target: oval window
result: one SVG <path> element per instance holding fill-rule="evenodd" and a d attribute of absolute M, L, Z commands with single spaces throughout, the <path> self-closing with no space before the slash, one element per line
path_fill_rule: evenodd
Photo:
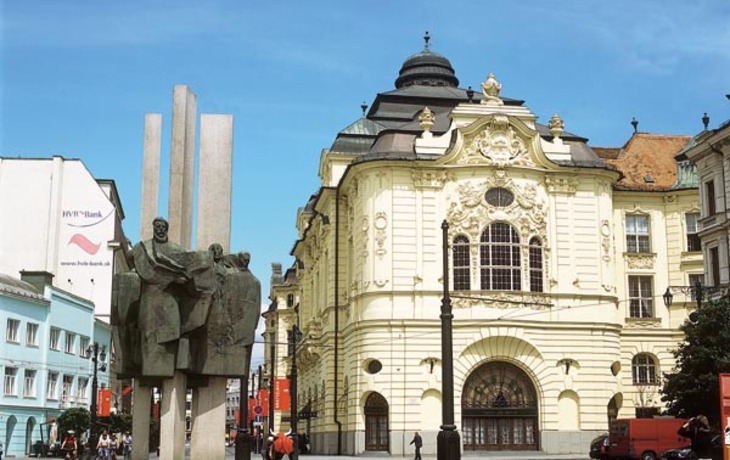
<path fill-rule="evenodd" d="M 375 359 L 369 361 L 366 365 L 366 369 L 369 374 L 376 374 L 382 370 L 382 364 L 379 360 Z"/>
<path fill-rule="evenodd" d="M 514 196 L 512 192 L 505 188 L 501 187 L 495 187 L 488 190 L 485 194 L 485 199 L 487 203 L 495 207 L 504 207 L 508 206 L 512 204 L 514 200 Z"/>

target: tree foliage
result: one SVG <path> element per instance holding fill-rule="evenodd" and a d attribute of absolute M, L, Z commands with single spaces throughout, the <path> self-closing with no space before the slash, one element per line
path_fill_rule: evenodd
<path fill-rule="evenodd" d="M 64 410 L 57 419 L 58 429 L 61 436 L 69 430 L 74 430 L 77 437 L 89 428 L 90 424 L 90 412 L 85 408 L 81 407 L 77 407 Z"/>
<path fill-rule="evenodd" d="M 664 374 L 664 384 L 662 390 L 662 401 L 667 402 L 667 413 L 678 417 L 687 418 L 698 415 L 706 415 L 713 426 L 718 427 L 720 423 L 719 373 L 730 373 L 730 300 L 726 296 L 718 300 L 706 302 L 679 328 L 685 333 L 685 339 L 673 353 L 678 363 L 671 373 Z"/>

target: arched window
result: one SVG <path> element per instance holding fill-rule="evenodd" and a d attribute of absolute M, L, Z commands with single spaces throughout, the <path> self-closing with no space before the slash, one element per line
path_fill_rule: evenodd
<path fill-rule="evenodd" d="M 469 239 L 463 235 L 459 235 L 454 238 L 453 245 L 453 289 L 458 291 L 461 290 L 470 290 L 470 268 Z"/>
<path fill-rule="evenodd" d="M 529 266 L 530 288 L 530 292 L 544 292 L 543 275 L 543 254 L 542 241 L 537 237 L 532 237 L 529 242 Z"/>
<path fill-rule="evenodd" d="M 481 236 L 480 258 L 481 276 L 481 290 L 521 290 L 520 259 L 520 240 L 516 230 L 510 224 L 497 222 L 490 225 L 484 230 Z"/>
<path fill-rule="evenodd" d="M 634 385 L 650 385 L 657 384 L 656 362 L 652 356 L 646 353 L 642 353 L 635 356 L 632 361 L 632 377 Z"/>

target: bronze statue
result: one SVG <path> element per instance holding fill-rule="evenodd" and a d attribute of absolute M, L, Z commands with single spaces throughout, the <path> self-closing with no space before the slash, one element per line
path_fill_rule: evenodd
<path fill-rule="evenodd" d="M 224 255 L 220 244 L 212 244 L 208 251 L 188 251 L 167 240 L 168 222 L 159 216 L 153 222 L 153 238 L 135 245 L 129 257 L 133 271 L 115 275 L 113 287 L 112 323 L 120 377 L 137 377 L 154 384 L 158 379 L 171 378 L 177 369 L 193 375 L 236 377 L 248 373 L 250 354 L 260 310 L 260 283 L 248 269 L 249 254 Z"/>

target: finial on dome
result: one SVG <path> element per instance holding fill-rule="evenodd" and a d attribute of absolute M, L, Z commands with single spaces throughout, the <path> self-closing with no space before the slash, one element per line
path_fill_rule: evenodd
<path fill-rule="evenodd" d="M 639 124 L 638 120 L 635 119 L 635 117 L 632 117 L 631 125 L 633 126 L 634 132 L 635 133 L 637 133 L 638 129 L 638 124 Z"/>
<path fill-rule="evenodd" d="M 502 86 L 496 79 L 493 73 L 490 72 L 486 81 L 481 84 L 484 98 L 480 103 L 486 105 L 499 106 L 503 105 L 503 101 L 499 96 Z"/>
<path fill-rule="evenodd" d="M 364 101 L 363 101 L 360 107 L 361 107 L 363 116 L 366 114 L 366 111 L 368 107 L 368 104 Z"/>
<path fill-rule="evenodd" d="M 428 31 L 426 31 L 424 37 L 425 45 L 424 50 L 427 51 L 429 50 L 429 42 L 431 38 L 431 37 Z"/>
<path fill-rule="evenodd" d="M 705 132 L 708 128 L 708 127 L 710 120 L 709 115 L 708 117 L 707 112 L 705 112 L 702 118 L 702 122 L 704 127 Z"/>

